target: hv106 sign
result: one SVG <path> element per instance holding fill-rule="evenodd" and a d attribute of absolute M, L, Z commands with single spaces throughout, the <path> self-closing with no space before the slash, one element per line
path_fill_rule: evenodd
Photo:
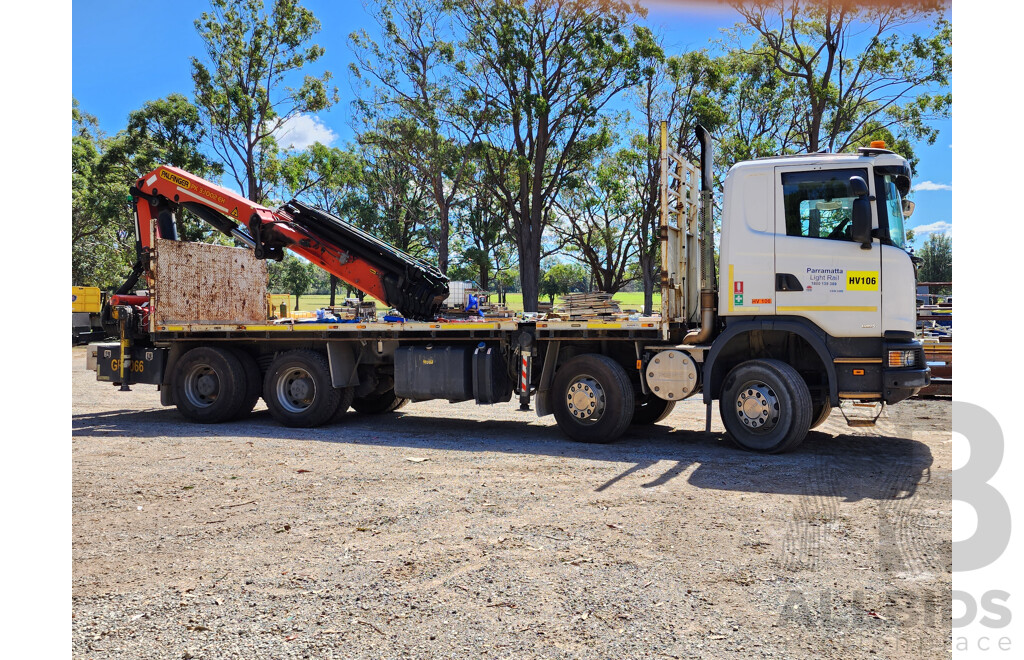
<path fill-rule="evenodd" d="M 824 289 L 832 293 L 841 293 L 845 291 L 878 291 L 880 279 L 878 271 L 847 271 L 841 268 L 819 268 L 807 267 L 806 273 L 808 289 Z"/>

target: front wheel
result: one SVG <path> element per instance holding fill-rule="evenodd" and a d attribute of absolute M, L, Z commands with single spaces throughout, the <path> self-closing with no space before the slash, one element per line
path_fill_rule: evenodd
<path fill-rule="evenodd" d="M 598 354 L 586 354 L 575 357 L 561 366 L 555 376 L 551 394 L 555 418 L 560 428 L 573 440 L 594 443 L 605 443 L 612 442 L 624 433 L 633 419 L 635 404 L 634 388 L 624 368 L 609 357 Z"/>
<path fill-rule="evenodd" d="M 291 427 L 317 427 L 330 420 L 338 410 L 343 393 L 332 386 L 328 362 L 325 356 L 318 352 L 307 350 L 293 350 L 281 354 L 272 362 L 264 380 L 263 397 L 271 414 L 278 422 Z"/>
<path fill-rule="evenodd" d="M 809 429 L 811 421 L 812 403 L 808 387 L 796 370 L 786 363 L 772 359 L 746 361 L 737 366 L 727 375 L 720 398 L 720 412 L 723 423 L 730 437 L 742 448 L 760 453 L 780 453 L 793 449 L 803 441 Z"/>

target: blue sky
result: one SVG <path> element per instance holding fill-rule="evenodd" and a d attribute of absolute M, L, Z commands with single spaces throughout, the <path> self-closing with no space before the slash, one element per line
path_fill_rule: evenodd
<path fill-rule="evenodd" d="M 178 0 L 170 11 L 158 9 L 159 19 L 154 18 L 154 4 L 141 0 L 80 0 L 72 5 L 72 92 L 84 111 L 97 117 L 104 132 L 112 134 L 124 127 L 128 114 L 147 102 L 176 92 L 191 96 L 190 57 L 203 55 L 202 45 L 192 23 L 208 6 L 208 0 Z M 341 145 L 353 135 L 349 122 L 349 101 L 353 98 L 347 70 L 352 58 L 348 45 L 348 34 L 363 27 L 374 34 L 376 25 L 359 1 L 305 0 L 304 5 L 310 8 L 323 24 L 317 42 L 327 50 L 315 71 L 326 70 L 333 72 L 342 102 L 317 116 L 301 118 L 292 128 L 291 138 L 300 146 L 316 140 Z M 936 122 L 940 134 L 934 145 L 919 144 L 915 148 L 920 159 L 913 197 L 917 207 L 907 226 L 917 229 L 919 246 L 929 231 L 952 231 L 952 120 Z M 735 13 L 726 8 L 688 4 L 678 5 L 665 0 L 648 2 L 650 10 L 647 22 L 665 36 L 667 50 L 677 52 L 708 47 L 721 36 L 720 30 L 736 23 Z"/>

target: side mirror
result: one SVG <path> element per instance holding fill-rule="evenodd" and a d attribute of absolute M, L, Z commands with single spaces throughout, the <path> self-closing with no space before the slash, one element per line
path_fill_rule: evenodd
<path fill-rule="evenodd" d="M 916 206 L 915 202 L 908 200 L 904 199 L 902 202 L 902 212 L 905 219 L 909 218 L 913 213 Z"/>
<path fill-rule="evenodd" d="M 854 241 L 861 243 L 861 249 L 871 249 L 872 245 L 871 224 L 872 226 L 870 195 L 868 185 L 862 177 L 856 176 L 850 178 L 850 185 L 853 192 L 858 197 L 853 201 L 852 210 L 852 224 L 851 235 Z"/>

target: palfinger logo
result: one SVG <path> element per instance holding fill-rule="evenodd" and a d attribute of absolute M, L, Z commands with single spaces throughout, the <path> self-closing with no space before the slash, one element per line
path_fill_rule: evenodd
<path fill-rule="evenodd" d="M 182 188 L 187 189 L 191 188 L 189 180 L 171 173 L 166 170 L 161 170 L 160 174 L 161 178 L 169 181 Z"/>

